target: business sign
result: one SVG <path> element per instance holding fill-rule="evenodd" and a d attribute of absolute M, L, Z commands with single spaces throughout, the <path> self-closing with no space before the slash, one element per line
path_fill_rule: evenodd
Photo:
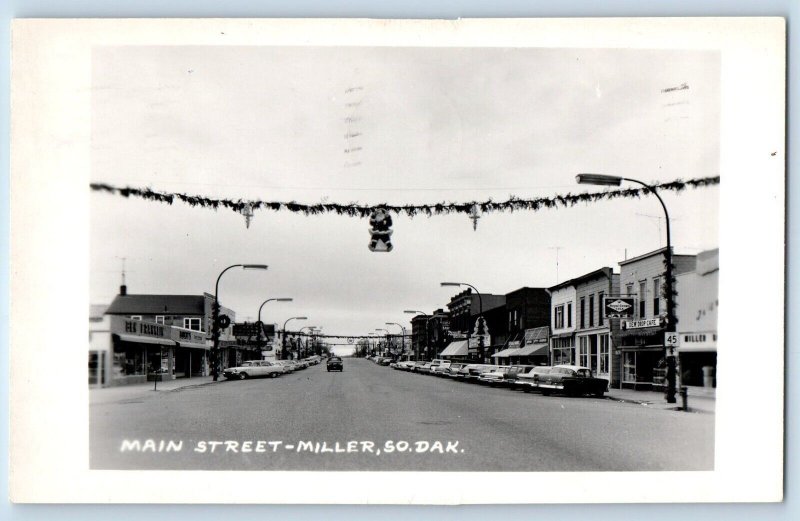
<path fill-rule="evenodd" d="M 233 325 L 233 335 L 236 337 L 257 337 L 259 334 L 259 324 L 256 322 L 245 322 L 243 323 L 237 323 Z"/>
<path fill-rule="evenodd" d="M 170 327 L 160 324 L 138 320 L 125 319 L 125 317 L 111 316 L 111 329 L 112 333 L 133 335 L 146 337 L 163 338 L 170 338 Z"/>
<path fill-rule="evenodd" d="M 635 297 L 622 297 L 604 296 L 603 308 L 605 313 L 605 317 L 610 318 L 630 318 L 634 315 L 636 300 L 635 302 Z"/>
<path fill-rule="evenodd" d="M 622 329 L 636 329 L 652 327 L 658 327 L 662 325 L 662 321 L 661 317 L 651 319 L 633 320 L 627 320 L 622 322 Z"/>

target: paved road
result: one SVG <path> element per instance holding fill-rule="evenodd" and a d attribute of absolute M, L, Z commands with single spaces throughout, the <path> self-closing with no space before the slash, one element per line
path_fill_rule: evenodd
<path fill-rule="evenodd" d="M 362 359 L 345 359 L 345 371 L 328 373 L 322 364 L 281 378 L 223 382 L 169 391 L 107 394 L 111 398 L 95 400 L 90 407 L 91 468 L 99 469 L 340 470 L 541 471 L 713 470 L 714 416 L 655 409 L 605 399 L 544 396 L 397 371 Z M 180 450 L 166 451 L 169 440 L 181 445 Z"/>

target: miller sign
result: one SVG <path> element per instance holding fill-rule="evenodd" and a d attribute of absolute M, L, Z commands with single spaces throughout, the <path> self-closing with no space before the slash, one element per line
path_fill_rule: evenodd
<path fill-rule="evenodd" d="M 630 318 L 634 315 L 635 305 L 635 297 L 616 297 L 606 296 L 603 303 L 606 318 Z"/>

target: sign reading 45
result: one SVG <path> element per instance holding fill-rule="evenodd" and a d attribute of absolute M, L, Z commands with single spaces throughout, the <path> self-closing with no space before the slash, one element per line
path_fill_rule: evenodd
<path fill-rule="evenodd" d="M 669 332 L 665 333 L 665 345 L 668 347 L 674 347 L 678 345 L 678 333 L 674 332 Z"/>

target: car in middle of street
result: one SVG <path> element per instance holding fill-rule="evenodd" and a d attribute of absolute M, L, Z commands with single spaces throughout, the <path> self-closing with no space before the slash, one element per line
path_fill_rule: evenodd
<path fill-rule="evenodd" d="M 227 379 L 244 379 L 260 377 L 276 377 L 283 373 L 282 367 L 272 362 L 264 360 L 253 360 L 243 362 L 241 366 L 230 368 L 226 368 L 223 372 L 223 376 Z"/>

